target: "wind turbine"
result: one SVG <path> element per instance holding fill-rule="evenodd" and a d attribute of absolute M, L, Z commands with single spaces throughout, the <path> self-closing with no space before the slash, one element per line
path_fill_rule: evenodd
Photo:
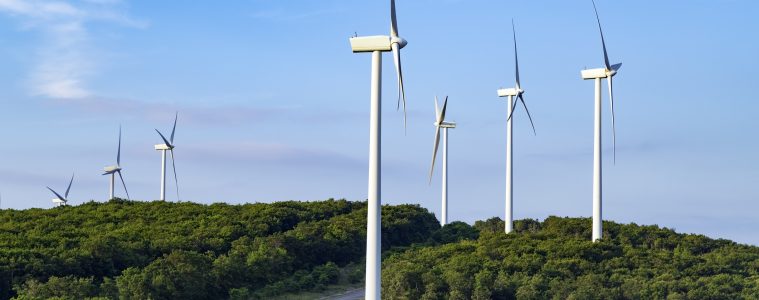
<path fill-rule="evenodd" d="M 435 106 L 436 120 L 434 124 L 436 128 L 432 160 L 429 177 L 430 182 L 431 184 L 433 169 L 434 171 L 435 162 L 440 140 L 440 131 L 443 130 L 443 148 L 442 187 L 441 226 L 445 226 L 447 223 L 447 205 L 448 203 L 447 198 L 448 194 L 447 183 L 447 162 L 448 154 L 447 156 L 448 142 L 448 128 L 456 128 L 456 122 L 445 122 L 445 116 L 448 97 L 446 97 L 441 111 L 438 106 L 438 100 L 435 96 Z"/>
<path fill-rule="evenodd" d="M 615 149 L 616 140 L 615 131 L 613 87 L 613 76 L 616 75 L 622 64 L 621 63 L 610 65 L 600 21 L 596 7 L 595 2 L 592 1 L 600 33 L 604 57 L 604 68 L 599 68 L 580 71 L 583 80 L 588 80 L 593 79 L 595 82 L 595 107 L 594 112 L 595 116 L 594 125 L 594 156 L 593 179 L 593 208 L 592 241 L 599 241 L 602 237 L 602 174 L 601 131 L 601 110 L 602 106 L 601 83 L 601 79 L 606 78 L 608 85 L 610 100 L 610 105 L 612 121 L 614 162 L 616 160 Z"/>
<path fill-rule="evenodd" d="M 391 21 L 390 36 L 378 36 L 354 37 L 350 38 L 351 48 L 354 53 L 372 52 L 370 133 L 368 196 L 366 273 L 365 299 L 372 300 L 381 299 L 381 218 L 380 178 L 381 142 L 380 136 L 381 130 L 381 65 L 383 52 L 393 52 L 397 75 L 399 92 L 398 99 L 398 109 L 403 103 L 404 115 L 404 129 L 406 122 L 406 104 L 402 73 L 400 51 L 408 43 L 404 39 L 399 37 L 396 16 L 395 1 L 391 0 Z"/>
<path fill-rule="evenodd" d="M 178 115 L 178 111 L 175 116 L 175 119 L 172 131 L 169 139 L 166 138 L 159 130 L 155 129 L 160 136 L 164 142 L 163 144 L 157 144 L 154 146 L 155 150 L 162 152 L 161 185 L 161 189 L 160 200 L 163 201 L 165 200 L 165 186 L 166 180 L 165 176 L 166 166 L 166 151 L 170 151 L 171 155 L 172 165 L 175 177 L 175 183 L 177 195 L 177 199 L 179 200 L 179 193 L 177 177 L 175 165 L 174 155 L 173 151 L 175 147 L 174 142 L 174 138 Z"/>
<path fill-rule="evenodd" d="M 521 101 L 531 123 L 534 134 L 536 134 L 534 124 L 523 97 L 524 90 L 521 88 L 519 72 L 516 37 L 514 24 L 512 19 L 512 25 L 514 44 L 515 66 L 515 75 L 516 85 L 514 88 L 500 89 L 497 92 L 499 97 L 508 97 L 507 120 L 507 124 L 506 175 L 506 197 L 505 220 L 505 232 L 510 233 L 513 229 L 513 140 L 513 121 L 512 117 L 516 107 L 518 100 Z"/>
<path fill-rule="evenodd" d="M 64 195 L 65 196 L 62 196 L 58 193 L 49 187 L 47 187 L 57 198 L 52 199 L 52 202 L 58 206 L 66 206 L 67 204 L 69 192 L 74 179 L 74 175 L 72 172 L 72 176 L 69 184 Z"/>
<path fill-rule="evenodd" d="M 121 171 L 122 169 L 120 166 L 120 159 L 121 137 L 121 125 L 119 128 L 119 138 L 117 154 L 117 164 L 114 166 L 109 166 L 104 168 L 104 173 L 101 175 L 111 175 L 110 182 L 109 199 L 114 199 L 114 191 L 115 177 L 116 173 L 118 173 L 124 188 L 127 195 L 127 199 L 130 199 Z"/>

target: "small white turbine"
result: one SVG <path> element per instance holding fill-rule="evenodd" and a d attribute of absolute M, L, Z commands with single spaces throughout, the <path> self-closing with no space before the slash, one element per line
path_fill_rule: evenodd
<path fill-rule="evenodd" d="M 456 128 L 456 122 L 446 122 L 445 117 L 448 97 L 446 96 L 442 110 L 439 109 L 437 96 L 435 99 L 435 106 L 436 120 L 434 124 L 436 128 L 434 145 L 431 165 L 429 177 L 429 181 L 431 182 L 440 140 L 440 131 L 443 130 L 443 146 L 442 187 L 441 221 L 441 226 L 445 226 L 448 222 L 448 209 L 447 211 L 448 203 L 448 190 L 447 186 L 448 178 L 447 174 L 448 172 L 447 168 L 448 148 L 448 128 Z"/>
<path fill-rule="evenodd" d="M 122 171 L 120 164 L 120 159 L 121 137 L 121 125 L 119 128 L 119 138 L 117 154 L 117 164 L 113 166 L 109 166 L 104 168 L 104 173 L 101 175 L 111 175 L 110 178 L 109 199 L 114 199 L 115 179 L 115 175 L 118 174 L 127 195 L 127 199 L 130 199 L 127 188 L 124 181 L 121 171 Z"/>
<path fill-rule="evenodd" d="M 506 174 L 506 187 L 505 224 L 505 232 L 510 234 L 513 230 L 513 130 L 512 117 L 518 102 L 516 98 L 521 101 L 531 123 L 534 134 L 536 134 L 534 124 L 523 97 L 524 90 L 521 87 L 519 74 L 519 70 L 516 38 L 514 24 L 512 19 L 512 26 L 514 42 L 515 66 L 515 76 L 516 84 L 515 88 L 499 89 L 497 92 L 499 97 L 508 97 L 507 123 Z"/>
<path fill-rule="evenodd" d="M 602 237 L 602 175 L 601 130 L 601 114 L 602 106 L 601 79 L 606 78 L 608 84 L 612 122 L 614 163 L 616 159 L 616 145 L 613 87 L 613 78 L 622 65 L 621 63 L 610 65 L 600 21 L 596 7 L 595 2 L 592 0 L 601 38 L 605 67 L 580 71 L 583 80 L 588 80 L 593 79 L 595 82 L 595 107 L 594 112 L 595 116 L 594 125 L 594 156 L 593 179 L 593 209 L 592 232 L 592 241 L 599 241 Z"/>
<path fill-rule="evenodd" d="M 65 206 L 67 205 L 68 197 L 72 183 L 73 183 L 74 175 L 72 172 L 72 176 L 69 184 L 64 195 L 65 196 L 62 196 L 58 193 L 49 187 L 46 187 L 57 197 L 51 200 L 57 206 Z"/>
<path fill-rule="evenodd" d="M 398 110 L 403 104 L 404 116 L 404 131 L 406 124 L 406 104 L 402 73 L 400 50 L 407 45 L 407 41 L 399 37 L 396 16 L 395 1 L 391 0 L 391 29 L 390 36 L 377 36 L 355 37 L 350 38 L 351 48 L 354 53 L 372 52 L 371 91 L 370 138 L 369 153 L 368 207 L 367 224 L 366 270 L 365 289 L 365 300 L 377 300 L 381 298 L 381 186 L 380 182 L 381 172 L 380 168 L 381 156 L 381 70 L 382 52 L 393 52 L 397 75 L 399 92 L 398 97 Z"/>
<path fill-rule="evenodd" d="M 155 150 L 163 152 L 162 153 L 161 184 L 161 192 L 159 200 L 164 201 L 165 199 L 165 186 L 166 180 L 165 176 L 166 170 L 166 150 L 170 151 L 172 163 L 173 170 L 175 179 L 175 183 L 177 196 L 177 200 L 179 200 L 179 192 L 177 176 L 175 165 L 174 153 L 173 151 L 175 147 L 174 138 L 178 115 L 178 111 L 175 116 L 175 119 L 172 131 L 169 139 L 166 139 L 164 135 L 159 131 L 155 129 L 160 136 L 164 142 L 163 144 L 157 144 L 154 146 Z"/>

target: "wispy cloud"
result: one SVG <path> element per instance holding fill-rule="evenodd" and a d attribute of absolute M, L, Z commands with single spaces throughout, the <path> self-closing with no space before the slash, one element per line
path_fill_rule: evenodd
<path fill-rule="evenodd" d="M 261 10 L 255 12 L 249 15 L 256 19 L 271 21 L 297 21 L 310 18 L 326 15 L 338 13 L 343 11 L 343 9 L 337 8 L 327 8 L 325 9 L 315 9 L 307 11 L 294 12 L 290 10 L 284 9 L 277 9 Z"/>
<path fill-rule="evenodd" d="M 121 1 L 113 0 L 87 0 L 76 2 L 49 0 L 0 0 L 0 12 L 19 20 L 21 29 L 39 32 L 44 39 L 36 52 L 37 60 L 29 75 L 29 84 L 33 95 L 62 99 L 77 99 L 92 96 L 93 92 L 87 85 L 87 81 L 97 70 L 97 51 L 93 44 L 88 27 L 93 23 L 105 23 L 138 28 L 143 28 L 147 26 L 146 22 L 134 19 L 124 13 Z"/>

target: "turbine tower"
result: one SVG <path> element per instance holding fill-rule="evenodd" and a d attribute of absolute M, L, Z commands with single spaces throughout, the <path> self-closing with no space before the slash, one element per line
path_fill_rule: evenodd
<path fill-rule="evenodd" d="M 161 179 L 161 189 L 160 200 L 163 201 L 165 200 L 165 186 L 166 180 L 165 176 L 166 170 L 166 151 L 170 151 L 173 170 L 174 172 L 176 190 L 177 196 L 177 200 L 179 200 L 179 191 L 178 186 L 177 175 L 175 166 L 174 153 L 173 151 L 175 147 L 174 138 L 178 115 L 178 111 L 175 116 L 175 119 L 172 131 L 169 139 L 166 139 L 164 135 L 159 131 L 155 129 L 162 139 L 164 143 L 160 144 L 156 144 L 154 147 L 156 151 L 161 151 L 162 158 Z"/>
<path fill-rule="evenodd" d="M 500 89 L 497 92 L 499 97 L 508 97 L 507 116 L 508 114 L 507 123 L 506 176 L 506 187 L 505 224 L 505 232 L 510 234 L 513 230 L 513 121 L 512 117 L 518 101 L 517 100 L 521 101 L 531 123 L 534 135 L 536 133 L 534 124 L 523 97 L 524 90 L 521 87 L 519 74 L 519 70 L 516 38 L 514 24 L 512 19 L 512 25 L 514 44 L 515 66 L 515 75 L 516 85 L 514 88 Z"/>
<path fill-rule="evenodd" d="M 117 161 L 116 165 L 112 166 L 108 166 L 104 168 L 104 173 L 101 175 L 111 175 L 110 180 L 109 199 L 114 199 L 115 180 L 115 176 L 117 172 L 127 195 L 127 199 L 130 199 L 121 171 L 122 169 L 120 166 L 120 159 L 121 137 L 121 125 L 119 128 L 119 138 L 117 154 Z"/>
<path fill-rule="evenodd" d="M 64 195 L 65 196 L 62 196 L 58 193 L 49 187 L 46 187 L 57 197 L 51 200 L 57 206 L 65 206 L 67 205 L 68 197 L 72 183 L 73 183 L 74 175 L 72 172 L 72 176 L 69 184 Z"/>
<path fill-rule="evenodd" d="M 441 226 L 445 226 L 448 222 L 447 206 L 448 202 L 447 198 L 448 194 L 447 183 L 447 170 L 448 128 L 456 128 L 456 122 L 446 122 L 445 117 L 448 97 L 446 96 L 442 110 L 439 109 L 437 96 L 435 99 L 435 108 L 436 120 L 434 124 L 436 128 L 432 160 L 429 177 L 429 180 L 431 184 L 433 169 L 434 171 L 435 162 L 440 140 L 440 131 L 443 130 L 443 149 L 442 190 L 441 221 Z"/>
<path fill-rule="evenodd" d="M 595 81 L 594 138 L 594 155 L 593 178 L 593 210 L 592 233 L 592 241 L 599 241 L 602 237 L 602 174 L 601 131 L 601 112 L 602 106 L 601 83 L 601 79 L 606 78 L 607 80 L 610 99 L 610 105 L 612 122 L 614 162 L 616 159 L 616 143 L 613 89 L 613 76 L 616 75 L 622 64 L 621 63 L 610 65 L 600 21 L 596 7 L 595 2 L 592 1 L 597 21 L 603 49 L 604 59 L 604 68 L 599 68 L 580 71 L 583 80 L 588 80 L 592 79 Z"/>
<path fill-rule="evenodd" d="M 370 127 L 368 199 L 366 265 L 365 300 L 376 300 L 381 299 L 381 202 L 380 192 L 381 130 L 381 65 L 383 52 L 393 52 L 397 75 L 399 92 L 398 97 L 398 110 L 403 104 L 404 116 L 404 131 L 406 124 L 406 104 L 402 73 L 400 51 L 408 43 L 404 39 L 399 37 L 396 17 L 395 0 L 390 0 L 391 20 L 390 36 L 379 36 L 351 37 L 350 42 L 353 53 L 372 52 L 371 93 L 371 104 Z"/>

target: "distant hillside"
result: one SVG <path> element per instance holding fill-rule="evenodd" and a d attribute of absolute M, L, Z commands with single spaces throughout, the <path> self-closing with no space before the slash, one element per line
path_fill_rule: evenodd
<path fill-rule="evenodd" d="M 327 287 L 362 284 L 364 273 L 366 203 L 341 200 L 238 205 L 124 201 L 114 200 L 106 203 L 86 203 L 78 206 L 18 211 L 0 209 L 0 299 L 253 299 L 270 299 L 282 294 L 319 293 Z M 383 206 L 383 296 L 387 299 L 759 299 L 759 248 L 693 235 L 680 234 L 654 226 L 622 225 L 605 221 L 605 241 L 590 243 L 590 219 L 550 217 L 544 221 L 524 220 L 516 222 L 516 234 L 502 234 L 503 222 L 496 218 L 470 225 L 458 221 L 441 228 L 433 214 L 418 205 Z"/>
<path fill-rule="evenodd" d="M 503 222 L 497 218 L 475 223 L 474 229 L 463 223 L 450 224 L 435 234 L 442 243 L 430 246 L 416 246 L 406 251 L 395 253 L 383 262 L 383 297 L 390 299 L 759 299 L 759 247 L 741 245 L 725 240 L 715 240 L 699 235 L 680 234 L 654 226 L 623 225 L 604 221 L 605 240 L 599 243 L 590 242 L 591 219 L 549 217 L 543 222 L 525 220 L 516 222 L 517 234 L 503 234 Z M 445 243 L 465 237 L 462 241 Z"/>
<path fill-rule="evenodd" d="M 315 289 L 335 283 L 343 276 L 354 282 L 363 280 L 363 260 L 365 245 L 366 203 L 331 200 L 319 202 L 280 202 L 272 204 L 229 205 L 225 204 L 202 205 L 193 203 L 143 202 L 115 200 L 106 203 L 88 203 L 77 206 L 48 209 L 0 210 L 0 299 L 43 299 L 54 297 L 65 299 L 80 299 L 100 297 L 104 299 L 247 299 L 262 298 L 286 292 Z M 425 241 L 439 226 L 433 215 L 418 206 L 383 206 L 383 249 Z"/>

